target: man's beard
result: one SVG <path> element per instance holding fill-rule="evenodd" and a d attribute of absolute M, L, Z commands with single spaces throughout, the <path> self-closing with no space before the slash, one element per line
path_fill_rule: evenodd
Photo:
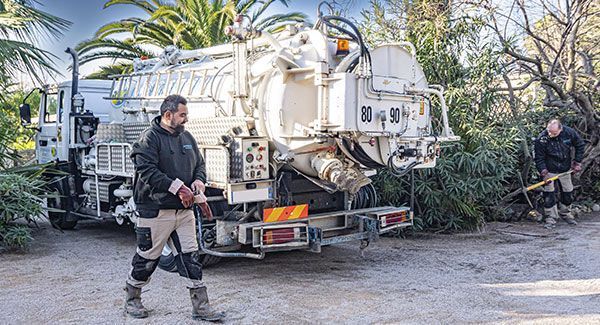
<path fill-rule="evenodd" d="M 170 127 L 172 128 L 175 133 L 180 133 L 184 131 L 184 125 L 182 124 L 175 125 L 172 121 Z"/>

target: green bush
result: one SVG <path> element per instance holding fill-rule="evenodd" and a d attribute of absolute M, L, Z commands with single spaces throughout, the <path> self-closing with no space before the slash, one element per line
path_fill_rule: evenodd
<path fill-rule="evenodd" d="M 14 223 L 19 220 L 23 220 L 28 224 L 35 223 L 42 217 L 44 210 L 44 196 L 46 192 L 47 183 L 40 175 L 45 171 L 46 166 L 35 165 L 37 166 L 20 167 L 2 170 L 0 170 L 0 246 L 22 248 L 26 246 L 32 238 L 30 234 L 27 226 Z"/>
<path fill-rule="evenodd" d="M 46 170 L 47 166 L 41 165 L 19 166 L 24 163 L 24 158 L 19 153 L 19 149 L 31 147 L 33 131 L 20 127 L 20 119 L 18 113 L 18 107 L 27 93 L 23 91 L 16 91 L 9 97 L 4 97 L 4 101 L 0 103 L 0 246 L 11 248 L 24 248 L 32 239 L 28 226 L 15 223 L 20 220 L 24 221 L 28 224 L 35 223 L 43 214 L 43 202 L 47 184 L 42 175 Z M 39 95 L 36 91 L 28 100 L 34 111 L 39 102 Z"/>
<path fill-rule="evenodd" d="M 34 239 L 31 235 L 29 227 L 22 225 L 4 225 L 0 224 L 0 238 L 2 242 L 4 247 L 11 248 L 25 248 Z"/>

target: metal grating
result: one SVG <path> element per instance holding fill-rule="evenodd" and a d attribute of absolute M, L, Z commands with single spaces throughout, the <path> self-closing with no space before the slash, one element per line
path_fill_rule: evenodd
<path fill-rule="evenodd" d="M 101 181 L 98 183 L 98 187 L 100 195 L 100 201 L 103 202 L 109 202 L 110 195 L 109 194 L 109 186 L 112 185 L 117 184 L 121 184 L 121 182 L 107 182 Z M 90 191 L 90 195 L 93 197 L 97 196 L 96 195 L 96 185 L 95 181 L 92 181 L 91 184 Z"/>
<path fill-rule="evenodd" d="M 134 170 L 134 165 L 129 155 L 131 149 L 129 144 L 125 143 L 106 143 L 104 144 L 98 144 L 96 148 L 97 156 L 97 162 L 96 171 L 98 174 L 124 176 L 133 176 Z"/>
<path fill-rule="evenodd" d="M 109 147 L 107 146 L 101 145 L 103 146 L 98 145 L 100 146 L 97 146 L 97 167 L 95 167 L 99 170 L 103 170 L 108 171 L 109 169 L 109 159 L 110 161 L 109 154 Z"/>
<path fill-rule="evenodd" d="M 241 128 L 242 133 L 237 136 L 249 136 L 249 131 L 244 117 L 233 116 L 235 117 L 219 117 L 195 119 L 189 120 L 186 126 L 186 130 L 190 132 L 195 138 L 199 145 L 217 145 L 222 142 L 221 137 L 223 135 L 228 135 L 233 128 L 237 127 Z"/>

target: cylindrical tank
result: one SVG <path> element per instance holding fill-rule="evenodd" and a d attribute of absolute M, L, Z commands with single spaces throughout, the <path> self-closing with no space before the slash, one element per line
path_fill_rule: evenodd
<path fill-rule="evenodd" d="M 408 43 L 382 44 L 365 53 L 357 43 L 351 41 L 349 47 L 340 49 L 340 45 L 349 41 L 331 37 L 323 30 L 307 28 L 301 31 L 290 29 L 272 36 L 267 34 L 251 39 L 236 40 L 231 44 L 188 52 L 170 49 L 163 57 L 147 64 L 127 79 L 121 81 L 118 92 L 124 96 L 124 112 L 129 112 L 127 121 L 148 121 L 156 115 L 164 97 L 170 94 L 179 94 L 188 98 L 189 120 L 220 117 L 243 118 L 248 122 L 248 128 L 269 139 L 271 149 L 286 157 L 290 166 L 308 176 L 323 177 L 318 167 L 326 162 L 338 170 L 348 169 L 359 170 L 382 167 L 389 167 L 398 171 L 409 167 L 420 168 L 433 167 L 435 163 L 435 146 L 438 141 L 431 124 L 429 95 L 439 93 L 429 88 L 422 69 L 416 61 L 414 47 Z"/>

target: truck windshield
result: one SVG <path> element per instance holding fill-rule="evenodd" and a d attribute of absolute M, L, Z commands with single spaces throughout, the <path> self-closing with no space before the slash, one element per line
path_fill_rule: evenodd
<path fill-rule="evenodd" d="M 58 93 L 47 93 L 46 96 L 44 111 L 43 116 L 44 114 L 44 123 L 52 123 L 56 122 L 56 117 L 58 105 Z"/>

